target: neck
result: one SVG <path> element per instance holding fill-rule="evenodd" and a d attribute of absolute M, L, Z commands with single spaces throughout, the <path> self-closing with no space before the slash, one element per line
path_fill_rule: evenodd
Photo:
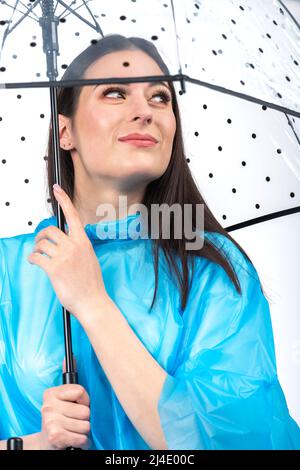
<path fill-rule="evenodd" d="M 79 214 L 80 219 L 83 225 L 90 224 L 94 224 L 103 221 L 109 221 L 118 219 L 122 219 L 130 215 L 135 214 L 139 207 L 134 207 L 135 204 L 141 204 L 144 194 L 145 188 L 141 188 L 138 190 L 126 190 L 106 185 L 102 185 L 98 183 L 97 187 L 93 186 L 85 187 L 75 184 L 73 203 Z"/>

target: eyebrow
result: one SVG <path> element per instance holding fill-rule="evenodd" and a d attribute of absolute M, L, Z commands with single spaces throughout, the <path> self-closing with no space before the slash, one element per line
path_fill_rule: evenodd
<path fill-rule="evenodd" d="M 158 82 L 148 82 L 148 86 L 149 88 L 152 87 L 159 85 L 161 85 L 165 87 L 171 92 L 171 89 L 169 85 L 165 82 L 161 81 L 156 81 Z M 98 87 L 98 86 L 105 85 L 114 85 L 127 86 L 131 84 L 129 83 L 107 83 L 105 84 L 96 84 L 94 87 L 94 89 Z"/>

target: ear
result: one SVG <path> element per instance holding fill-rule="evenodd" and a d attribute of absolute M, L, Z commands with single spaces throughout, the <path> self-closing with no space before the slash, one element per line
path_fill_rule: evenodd
<path fill-rule="evenodd" d="M 59 130 L 60 146 L 66 150 L 70 150 L 74 147 L 73 142 L 73 137 L 71 129 L 70 120 L 71 119 L 61 114 L 58 115 L 59 121 Z"/>

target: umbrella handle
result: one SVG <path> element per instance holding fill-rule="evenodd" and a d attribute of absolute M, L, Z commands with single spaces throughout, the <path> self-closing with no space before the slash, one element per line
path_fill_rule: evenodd
<path fill-rule="evenodd" d="M 64 372 L 63 375 L 63 384 L 77 384 L 78 382 L 78 375 L 76 371 L 73 371 L 69 372 Z M 72 447 L 67 447 L 66 450 L 81 450 L 83 449 Z"/>
<path fill-rule="evenodd" d="M 23 450 L 23 442 L 22 438 L 18 437 L 12 437 L 7 440 L 7 450 Z"/>

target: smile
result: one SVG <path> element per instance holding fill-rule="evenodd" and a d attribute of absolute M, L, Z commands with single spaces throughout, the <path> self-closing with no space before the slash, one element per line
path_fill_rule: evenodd
<path fill-rule="evenodd" d="M 122 143 L 136 145 L 134 146 L 144 147 L 148 147 L 156 145 L 156 142 L 154 142 L 150 140 L 145 140 L 141 139 L 137 140 L 131 139 L 129 139 L 125 141 L 122 141 Z"/>

